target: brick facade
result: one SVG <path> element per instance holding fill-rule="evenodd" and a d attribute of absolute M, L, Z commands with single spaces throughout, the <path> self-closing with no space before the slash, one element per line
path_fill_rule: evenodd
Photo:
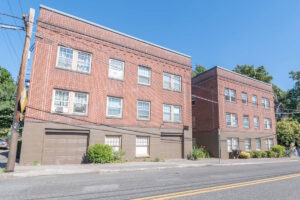
<path fill-rule="evenodd" d="M 160 155 L 161 144 L 161 132 L 182 134 L 183 126 L 191 126 L 191 74 L 190 57 L 141 40 L 77 18 L 46 7 L 41 7 L 39 20 L 37 22 L 37 29 L 34 54 L 29 92 L 28 107 L 27 107 L 21 158 L 21 163 L 29 164 L 36 160 L 42 163 L 43 141 L 46 129 L 53 128 L 64 130 L 69 129 L 77 129 L 72 125 L 81 125 L 90 131 L 89 144 L 98 143 L 103 143 L 106 132 L 92 130 L 91 126 L 101 128 L 111 128 L 111 135 L 122 134 L 122 147 L 125 152 L 126 159 L 134 159 L 135 141 L 132 135 L 145 135 L 146 129 L 156 136 L 153 143 L 150 135 L 150 159 L 157 157 L 175 157 L 165 148 L 165 155 Z M 83 92 L 88 94 L 88 111 L 86 116 L 56 114 L 51 112 L 53 89 L 60 89 L 77 92 Z M 91 54 L 91 62 L 90 73 L 83 73 L 62 69 L 56 67 L 59 46 L 64 46 Z M 123 99 L 123 113 L 120 119 L 106 117 L 107 96 L 119 97 Z M 169 123 L 163 122 L 163 103 L 181 106 L 182 118 L 181 123 Z M 163 89 L 163 72 L 167 72 L 181 76 L 181 92 L 176 92 Z M 109 58 L 121 60 L 125 63 L 123 80 L 116 80 L 108 77 Z M 137 100 L 151 101 L 151 117 L 150 121 L 137 120 Z M 138 65 L 151 67 L 151 85 L 147 86 L 138 84 Z M 191 151 L 191 129 L 185 131 L 184 156 Z M 113 127 L 134 130 L 129 138 L 127 132 Z M 95 138 L 103 138 L 98 140 Z"/>
<path fill-rule="evenodd" d="M 273 98 L 273 93 L 271 84 L 267 84 L 263 82 L 252 79 L 219 67 L 215 67 L 208 71 L 193 78 L 192 81 L 192 95 L 195 95 L 194 100 L 194 105 L 192 106 L 193 114 L 193 121 L 195 122 L 193 132 L 193 136 L 196 140 L 198 145 L 205 145 L 214 156 L 218 156 L 218 128 L 220 128 L 221 154 L 221 158 L 228 158 L 227 143 L 227 138 L 238 138 L 240 150 L 245 150 L 245 139 L 251 139 L 251 149 L 256 149 L 255 139 L 260 139 L 261 143 L 261 150 L 267 150 L 265 139 L 272 138 L 275 145 L 276 144 L 275 125 L 276 125 Z M 236 114 L 238 123 L 237 127 L 229 127 L 226 123 L 226 113 L 232 113 Z M 236 91 L 236 101 L 234 102 L 225 101 L 225 88 L 231 89 Z M 264 118 L 271 119 L 272 125 L 271 129 L 264 129 Z M 243 120 L 244 115 L 249 116 L 250 128 L 244 128 Z M 262 105 L 262 98 L 268 99 L 270 103 L 270 108 L 264 108 Z M 242 92 L 247 93 L 248 101 L 247 105 L 242 104 Z M 252 106 L 252 95 L 257 95 L 258 106 Z M 259 117 L 259 128 L 254 128 L 254 116 Z M 196 96 L 204 97 L 210 101 L 197 98 Z"/>

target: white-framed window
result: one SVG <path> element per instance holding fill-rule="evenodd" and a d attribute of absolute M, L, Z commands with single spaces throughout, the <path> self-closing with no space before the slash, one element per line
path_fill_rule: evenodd
<path fill-rule="evenodd" d="M 62 90 L 58 90 L 56 88 L 53 92 L 53 99 L 52 110 L 53 112 L 62 113 L 68 113 L 69 111 L 69 100 L 70 102 L 69 94 L 70 96 L 69 91 Z"/>
<path fill-rule="evenodd" d="M 181 106 L 172 105 L 164 104 L 163 104 L 163 121 L 170 122 L 181 122 L 181 118 L 182 114 L 181 110 Z"/>
<path fill-rule="evenodd" d="M 64 47 L 63 46 L 59 46 L 58 52 L 59 50 L 58 56 L 57 67 L 66 69 L 70 69 L 70 70 L 72 69 L 73 57 L 73 49 Z"/>
<path fill-rule="evenodd" d="M 149 137 L 145 136 L 136 136 L 136 157 L 148 157 L 150 155 L 149 152 Z"/>
<path fill-rule="evenodd" d="M 150 106 L 150 102 L 148 101 L 142 101 L 138 100 L 137 103 L 137 118 L 140 120 L 150 120 L 150 110 L 151 110 Z"/>
<path fill-rule="evenodd" d="M 264 129 L 268 129 L 267 130 L 272 128 L 272 124 L 271 119 L 267 118 L 264 118 Z"/>
<path fill-rule="evenodd" d="M 124 62 L 119 60 L 113 59 L 109 59 L 109 72 L 108 77 L 111 78 L 121 80 L 125 79 L 124 78 Z"/>
<path fill-rule="evenodd" d="M 122 113 L 123 99 L 121 98 L 116 97 L 112 97 L 108 96 L 107 99 L 107 109 L 106 116 L 109 117 L 113 117 L 120 118 L 122 117 Z"/>
<path fill-rule="evenodd" d="M 247 93 L 246 92 L 242 92 L 242 96 L 241 94 L 242 98 L 242 102 L 245 106 L 246 105 L 248 104 L 248 100 Z"/>
<path fill-rule="evenodd" d="M 67 48 L 63 46 L 59 46 L 58 49 L 57 67 L 59 68 L 71 70 L 80 72 L 89 73 L 90 73 L 91 63 L 91 54 L 86 52 L 81 51 L 72 49 L 73 48 Z"/>
<path fill-rule="evenodd" d="M 163 88 L 166 89 L 175 91 L 180 92 L 181 92 L 181 76 L 176 75 L 164 72 L 163 75 Z"/>
<path fill-rule="evenodd" d="M 257 96 L 255 95 L 253 95 L 252 98 L 252 105 L 256 107 L 258 106 Z"/>
<path fill-rule="evenodd" d="M 259 129 L 259 117 L 258 116 L 254 116 L 253 121 L 254 127 L 255 129 Z"/>
<path fill-rule="evenodd" d="M 243 118 L 243 122 L 244 128 L 250 128 L 249 117 L 248 115 L 244 115 Z"/>
<path fill-rule="evenodd" d="M 226 113 L 226 125 L 229 127 L 237 127 L 238 125 L 238 119 L 236 114 L 234 113 Z"/>
<path fill-rule="evenodd" d="M 259 151 L 261 150 L 261 139 L 260 138 L 256 138 L 255 141 L 256 146 L 256 150 Z"/>
<path fill-rule="evenodd" d="M 225 100 L 231 102 L 236 102 L 236 91 L 232 89 L 226 88 L 225 89 Z"/>
<path fill-rule="evenodd" d="M 79 51 L 77 53 L 77 71 L 81 72 L 90 73 L 91 59 L 91 54 L 85 52 Z"/>
<path fill-rule="evenodd" d="M 251 139 L 250 138 L 246 138 L 244 141 L 245 149 L 245 151 L 250 151 L 251 149 Z"/>
<path fill-rule="evenodd" d="M 150 85 L 151 83 L 151 69 L 149 67 L 139 66 L 138 69 L 138 83 L 144 85 Z"/>
<path fill-rule="evenodd" d="M 238 150 L 239 148 L 239 142 L 238 138 L 227 138 L 227 148 L 228 152 L 232 152 L 234 150 Z"/>
<path fill-rule="evenodd" d="M 262 107 L 266 109 L 269 109 L 270 107 L 270 103 L 269 99 L 263 97 L 262 100 Z"/>
<path fill-rule="evenodd" d="M 110 136 L 105 136 L 105 144 L 111 146 L 113 151 L 116 152 L 121 150 L 121 136 L 116 136 L 108 135 Z"/>
<path fill-rule="evenodd" d="M 274 144 L 273 138 L 267 138 L 265 141 L 266 146 L 267 150 L 271 150 L 271 147 L 275 145 Z"/>
<path fill-rule="evenodd" d="M 73 105 L 73 113 L 82 114 L 87 114 L 88 110 L 88 95 L 89 94 L 85 93 L 74 92 Z"/>

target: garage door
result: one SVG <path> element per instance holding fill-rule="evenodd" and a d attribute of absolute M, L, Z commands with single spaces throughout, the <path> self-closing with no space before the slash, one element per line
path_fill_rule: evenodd
<path fill-rule="evenodd" d="M 165 159 L 166 158 L 171 159 L 175 159 L 182 158 L 182 141 L 181 136 L 168 136 L 162 135 L 161 137 L 162 153 Z"/>
<path fill-rule="evenodd" d="M 88 133 L 68 132 L 46 132 L 44 139 L 43 154 L 42 160 L 42 164 L 79 164 L 84 162 L 87 150 L 88 144 Z"/>

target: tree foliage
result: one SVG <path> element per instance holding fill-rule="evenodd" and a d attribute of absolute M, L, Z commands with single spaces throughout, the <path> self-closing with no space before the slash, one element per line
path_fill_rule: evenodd
<path fill-rule="evenodd" d="M 263 81 L 267 83 L 271 83 L 271 82 L 273 78 L 266 70 L 264 66 L 257 67 L 256 70 L 254 66 L 255 65 L 238 65 L 232 70 L 240 74 L 245 75 L 252 78 Z"/>
<path fill-rule="evenodd" d="M 205 66 L 200 65 L 196 64 L 195 69 L 196 70 L 192 70 L 192 77 L 193 77 L 206 71 L 207 70 Z"/>
<path fill-rule="evenodd" d="M 278 143 L 284 146 L 289 147 L 293 147 L 295 146 L 300 147 L 300 124 L 297 120 L 291 119 L 287 120 L 282 120 L 277 122 L 276 127 L 276 128 Z"/>
<path fill-rule="evenodd" d="M 0 68 L 0 135 L 6 135 L 12 123 L 15 101 L 16 89 L 16 85 L 10 73 L 5 68 L 1 67 Z"/>

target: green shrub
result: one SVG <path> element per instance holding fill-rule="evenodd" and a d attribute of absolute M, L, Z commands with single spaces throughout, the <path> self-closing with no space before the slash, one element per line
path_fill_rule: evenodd
<path fill-rule="evenodd" d="M 282 156 L 287 157 L 291 157 L 291 151 L 289 150 L 285 150 L 284 153 L 284 155 Z"/>
<path fill-rule="evenodd" d="M 88 162 L 93 163 L 109 163 L 113 161 L 114 161 L 114 157 L 113 152 L 111 146 L 102 144 L 96 144 L 94 145 L 93 145 L 88 148 L 87 157 Z"/>
<path fill-rule="evenodd" d="M 276 155 L 276 153 L 270 150 L 269 150 L 267 151 L 266 151 L 268 159 L 269 158 L 274 158 Z"/>
<path fill-rule="evenodd" d="M 205 148 L 206 147 L 201 146 L 200 148 L 194 147 L 192 151 L 192 153 L 189 157 L 189 159 L 193 160 L 197 160 L 201 158 L 209 158 L 210 156 L 208 152 Z"/>
<path fill-rule="evenodd" d="M 121 162 L 122 160 L 123 155 L 124 157 L 124 152 L 121 150 L 117 151 L 114 151 L 113 154 L 113 161 L 116 162 Z"/>
<path fill-rule="evenodd" d="M 263 151 L 265 152 L 261 152 L 261 157 L 263 158 L 267 158 L 268 156 L 267 152 Z"/>
<path fill-rule="evenodd" d="M 250 153 L 250 157 L 253 158 L 261 158 L 262 156 L 262 152 L 260 151 L 252 150 Z"/>
<path fill-rule="evenodd" d="M 244 159 L 249 159 L 250 157 L 250 153 L 245 151 L 242 151 L 239 156 L 239 158 Z"/>
<path fill-rule="evenodd" d="M 284 152 L 285 150 L 284 146 L 278 145 L 273 146 L 271 148 L 271 152 L 272 150 L 275 154 L 275 157 L 279 157 L 279 158 L 284 156 Z"/>

